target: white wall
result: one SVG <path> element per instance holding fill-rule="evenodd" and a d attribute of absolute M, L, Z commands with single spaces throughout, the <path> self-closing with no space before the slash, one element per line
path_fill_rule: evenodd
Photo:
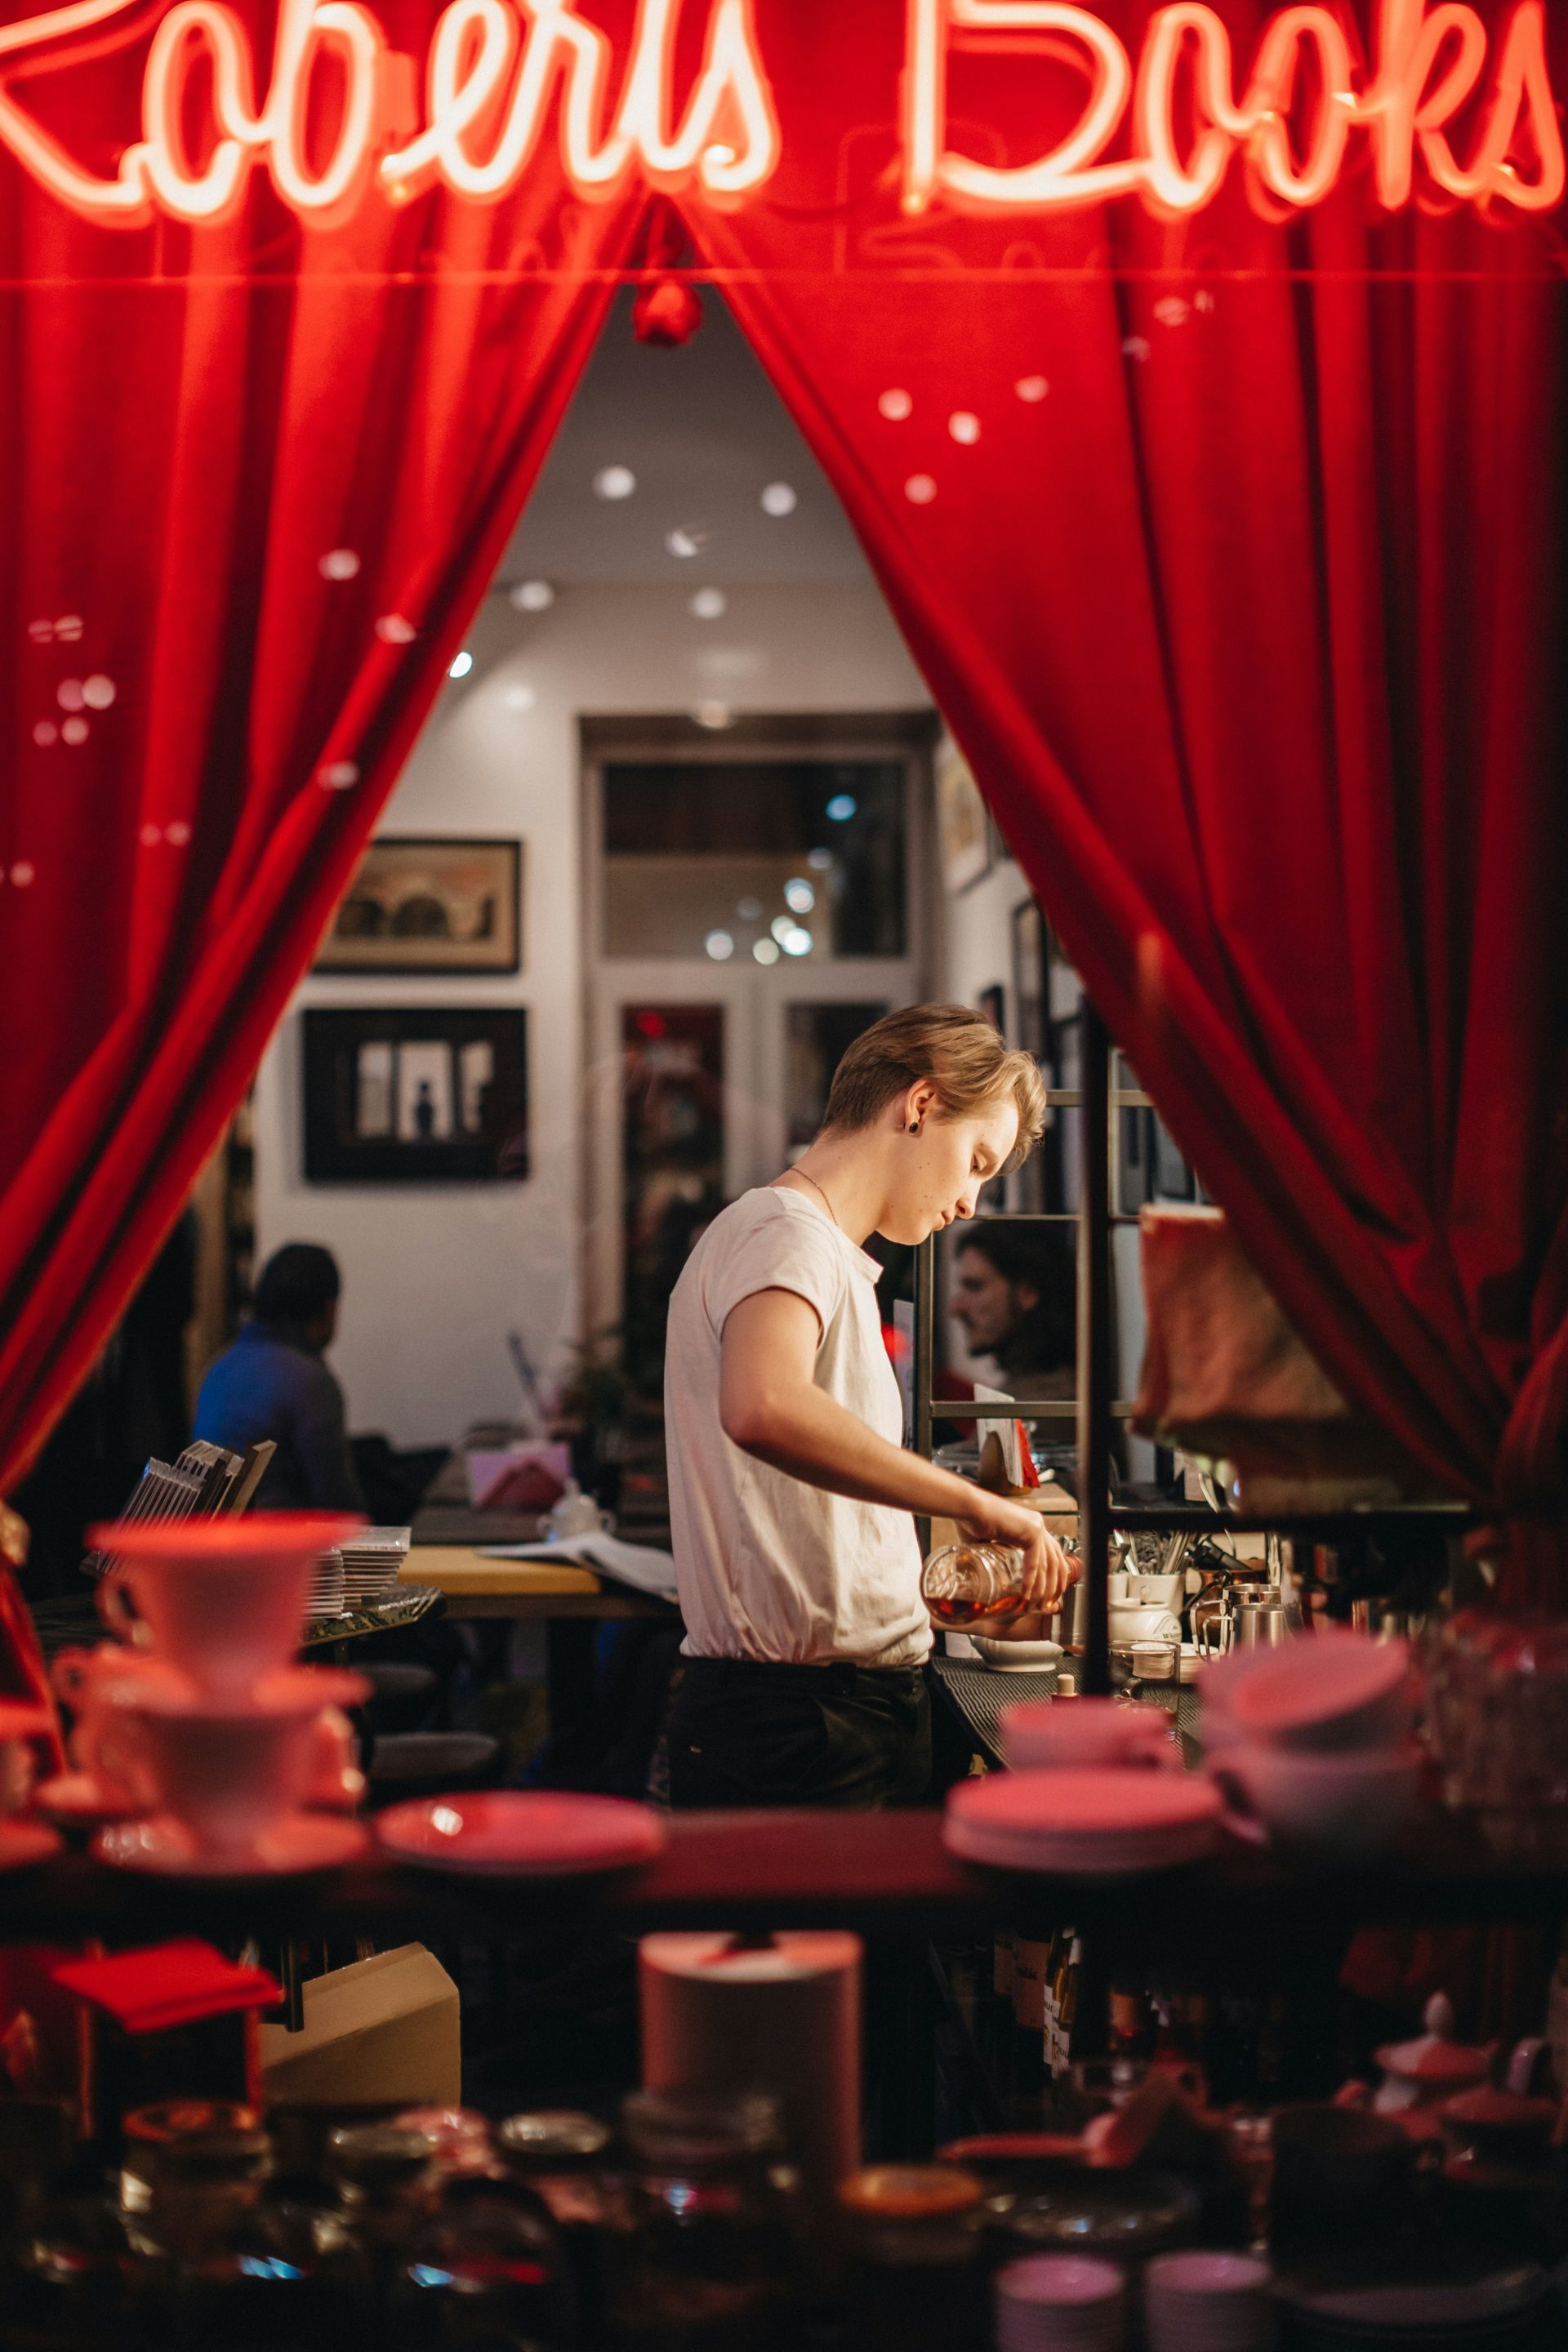
<path fill-rule="evenodd" d="M 256 1094 L 257 1242 L 263 1255 L 289 1239 L 318 1240 L 335 1251 L 344 1276 L 344 1310 L 332 1360 L 348 1393 L 351 1424 L 411 1445 L 453 1437 L 476 1420 L 509 1417 L 519 1402 L 504 1335 L 519 1328 L 535 1361 L 560 1368 L 579 1328 L 579 1194 L 584 1104 L 578 715 L 681 713 L 715 698 L 739 711 L 874 710 L 926 707 L 929 698 L 877 590 L 868 583 L 734 587 L 722 621 L 700 623 L 669 586 L 565 587 L 544 614 L 518 614 L 500 594 L 489 597 L 469 635 L 475 671 L 447 688 L 379 824 L 387 834 L 521 836 L 524 845 L 522 971 L 513 978 L 401 980 L 321 976 L 302 984 L 261 1066 Z M 515 1003 L 528 1006 L 532 1174 L 522 1182 L 459 1187 L 321 1187 L 302 1182 L 299 1008 L 398 1003 Z"/>

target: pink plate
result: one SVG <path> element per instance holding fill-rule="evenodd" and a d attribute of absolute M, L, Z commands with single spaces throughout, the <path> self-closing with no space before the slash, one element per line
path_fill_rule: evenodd
<path fill-rule="evenodd" d="M 492 1790 L 412 1801 L 391 1807 L 375 1817 L 374 1828 L 382 1847 L 401 1862 L 437 1870 L 533 1877 L 581 1874 L 634 1867 L 653 1860 L 663 1849 L 668 1834 L 661 1816 L 648 1807 L 624 1800 L 567 1793 Z"/>
<path fill-rule="evenodd" d="M 253 1850 L 241 1860 L 226 1855 L 219 1859 L 201 1854 L 184 1826 L 168 1814 L 107 1826 L 100 1831 L 90 1848 L 95 1858 L 114 1867 L 154 1874 L 194 1878 L 244 1880 L 300 1875 L 338 1868 L 357 1858 L 365 1850 L 368 1836 L 362 1822 L 339 1816 L 301 1812 L 283 1817 L 258 1839 Z"/>
<path fill-rule="evenodd" d="M 0 1820 L 0 1873 L 32 1866 L 52 1858 L 62 1851 L 62 1842 L 55 1831 L 44 1823 L 13 1819 Z"/>
<path fill-rule="evenodd" d="M 1409 1675 L 1409 1651 L 1403 1642 L 1374 1643 L 1363 1635 L 1348 1633 L 1326 1633 L 1290 1643 L 1268 1654 L 1236 1687 L 1227 1703 L 1234 1721 L 1259 1737 L 1287 1738 L 1387 1704 L 1398 1696 Z"/>
<path fill-rule="evenodd" d="M 943 1836 L 952 1852 L 994 1867 L 1091 1874 L 1158 1869 L 1194 1861 L 1215 1849 L 1224 1806 L 1215 1789 L 1194 1775 L 1111 1768 L 1048 1769 L 995 1774 L 958 1784 L 948 1799 Z"/>

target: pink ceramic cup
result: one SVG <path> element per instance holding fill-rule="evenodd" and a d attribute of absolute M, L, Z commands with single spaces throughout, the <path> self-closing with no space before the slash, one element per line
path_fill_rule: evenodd
<path fill-rule="evenodd" d="M 1013 1769 L 1117 1766 L 1160 1767 L 1174 1760 L 1165 1712 L 1104 1698 L 1084 1698 L 1064 1703 L 1055 1700 L 1026 1702 L 1001 1710 L 999 1729 L 1004 1757 Z"/>
<path fill-rule="evenodd" d="M 256 1856 L 259 1842 L 279 1819 L 299 1810 L 310 1796 L 318 1762 L 316 1745 L 320 1702 L 310 1692 L 293 1689 L 255 1698 L 241 1706 L 207 1697 L 182 1698 L 163 1692 L 125 1705 L 123 1734 L 135 1748 L 158 1811 L 172 1816 L 186 1830 L 201 1860 L 241 1869 Z"/>
<path fill-rule="evenodd" d="M 52 1685 L 74 1719 L 65 1747 L 69 1766 L 89 1783 L 105 1812 L 126 1814 L 147 1808 L 153 1796 L 137 1751 L 124 1736 L 124 1708 L 158 1691 L 194 1696 L 195 1685 L 165 1662 L 117 1643 L 104 1643 L 92 1650 L 71 1648 L 58 1653 L 51 1669 Z"/>
<path fill-rule="evenodd" d="M 89 1530 L 89 1541 L 115 1563 L 99 1586 L 99 1612 L 112 1632 L 146 1644 L 216 1698 L 244 1699 L 262 1676 L 289 1664 L 301 1639 L 311 1570 L 316 1555 L 342 1542 L 361 1522 L 340 1515 L 259 1514 L 237 1519 L 108 1524 Z"/>

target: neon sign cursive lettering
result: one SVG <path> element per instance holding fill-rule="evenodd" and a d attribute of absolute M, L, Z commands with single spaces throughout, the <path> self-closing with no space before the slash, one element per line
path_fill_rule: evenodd
<path fill-rule="evenodd" d="M 732 203 L 764 186 L 781 162 L 780 130 L 748 0 L 638 0 L 624 65 L 605 33 L 576 13 L 576 0 L 447 0 L 424 59 L 423 103 L 408 121 L 416 62 L 395 55 L 366 0 L 280 0 L 269 79 L 261 101 L 249 32 L 227 0 L 174 0 L 156 22 L 142 71 L 141 135 L 124 147 L 111 178 L 89 169 L 19 101 L 9 76 L 81 64 L 71 44 L 144 5 L 144 0 L 68 0 L 0 30 L 0 147 L 65 205 L 104 225 L 136 226 L 158 215 L 195 226 L 230 216 L 260 170 L 284 205 L 321 225 L 347 217 L 374 193 L 400 203 L 436 184 L 469 202 L 498 203 L 520 184 L 552 131 L 568 188 L 586 199 L 615 194 L 637 173 L 652 184 Z M 1215 200 L 1237 156 L 1257 187 L 1276 205 L 1310 208 L 1331 194 L 1364 139 L 1377 204 L 1394 211 L 1412 202 L 1418 182 L 1460 203 L 1544 212 L 1562 202 L 1568 171 L 1546 59 L 1544 0 L 1515 0 L 1491 34 L 1468 0 L 1377 0 L 1373 57 L 1361 65 L 1332 6 L 1289 5 L 1265 22 L 1242 87 L 1226 24 L 1207 0 L 1174 0 L 1149 16 L 1135 62 L 1115 29 L 1074 0 L 907 0 L 907 52 L 900 112 L 903 208 L 917 215 L 939 201 L 974 215 L 1048 212 L 1131 195 L 1160 215 L 1190 215 Z M 1085 83 L 1078 120 L 1054 147 L 1029 163 L 987 164 L 948 146 L 947 80 L 953 51 L 1038 34 L 1053 61 L 1073 60 Z M 673 58 L 683 6 L 708 5 L 700 72 L 679 105 Z"/>
<path fill-rule="evenodd" d="M 1238 151 L 1263 190 L 1283 205 L 1309 208 L 1338 184 L 1354 130 L 1369 134 L 1378 203 L 1394 210 L 1411 201 L 1417 152 L 1436 188 L 1460 201 L 1543 212 L 1562 201 L 1568 168 L 1547 67 L 1543 0 L 1520 0 L 1508 15 L 1468 161 L 1456 156 L 1449 132 L 1457 116 L 1480 92 L 1490 58 L 1487 26 L 1465 0 L 1380 0 L 1376 66 L 1359 89 L 1346 31 L 1329 6 L 1288 6 L 1264 26 L 1244 96 L 1237 100 L 1229 34 L 1221 17 L 1201 0 L 1178 0 L 1150 17 L 1136 68 L 1117 33 L 1072 0 L 909 0 L 908 62 L 903 89 L 904 209 L 918 214 L 940 197 L 968 213 L 1047 212 L 1134 194 L 1157 213 L 1189 214 L 1214 201 Z M 1085 77 L 1086 93 L 1077 124 L 1055 148 L 1030 164 L 984 164 L 946 146 L 948 53 L 958 45 L 984 47 L 983 36 L 1022 32 L 1051 36 L 1053 56 L 1072 55 Z M 1178 149 L 1177 81 L 1185 68 L 1185 117 L 1198 124 L 1186 154 Z M 1106 158 L 1130 111 L 1132 152 Z"/>

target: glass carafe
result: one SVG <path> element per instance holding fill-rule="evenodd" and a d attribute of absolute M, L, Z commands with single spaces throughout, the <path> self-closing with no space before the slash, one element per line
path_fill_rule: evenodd
<path fill-rule="evenodd" d="M 925 1561 L 921 1583 L 922 1596 L 934 1622 L 942 1628 L 961 1631 L 997 1624 L 1018 1615 L 1024 1609 L 1024 1553 L 1011 1547 L 993 1542 L 963 1541 L 935 1549 Z"/>

